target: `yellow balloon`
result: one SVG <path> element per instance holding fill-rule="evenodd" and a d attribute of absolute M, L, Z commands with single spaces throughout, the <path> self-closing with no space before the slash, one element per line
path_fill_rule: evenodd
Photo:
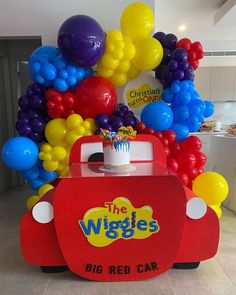
<path fill-rule="evenodd" d="M 53 160 L 61 161 L 62 160 L 66 157 L 66 151 L 63 147 L 57 146 L 53 148 L 51 152 L 51 153 Z"/>
<path fill-rule="evenodd" d="M 66 138 L 67 129 L 66 126 L 66 120 L 61 118 L 56 118 L 58 119 L 54 119 L 48 122 L 45 129 L 45 135 L 49 143 L 53 145 L 54 146 L 58 145 L 59 146 L 65 146 L 67 145 Z"/>
<path fill-rule="evenodd" d="M 129 60 L 124 60 L 126 59 L 122 60 L 121 60 L 119 64 L 119 65 L 116 70 L 120 72 L 122 72 L 126 73 L 130 68 L 131 64 Z"/>
<path fill-rule="evenodd" d="M 151 70 L 155 68 L 161 63 L 163 56 L 163 48 L 160 42 L 154 38 L 150 37 L 148 37 L 144 39 L 139 39 L 135 44 L 136 49 L 136 53 L 134 58 L 132 62 L 135 67 L 140 70 Z"/>
<path fill-rule="evenodd" d="M 228 184 L 226 180 L 223 176 L 218 173 L 214 172 L 205 172 L 201 174 L 193 181 L 193 182 L 192 190 L 197 196 L 201 198 L 209 205 L 219 204 L 224 201 L 228 194 Z"/>
<path fill-rule="evenodd" d="M 51 151 L 52 147 L 50 144 L 46 143 L 41 146 L 41 151 L 45 153 L 47 153 Z"/>
<path fill-rule="evenodd" d="M 71 114 L 66 120 L 66 125 L 68 129 L 73 129 L 77 127 L 83 123 L 83 119 L 80 115 L 76 114 Z"/>
<path fill-rule="evenodd" d="M 124 86 L 126 84 L 127 80 L 127 75 L 125 73 L 115 72 L 109 79 L 114 85 L 119 86 Z"/>
<path fill-rule="evenodd" d="M 123 58 L 124 54 L 123 55 L 123 50 L 119 49 L 117 49 L 111 54 L 114 59 L 122 60 L 121 59 Z"/>
<path fill-rule="evenodd" d="M 139 73 L 139 69 L 138 71 L 132 64 L 128 72 L 126 73 L 128 78 L 130 79 L 134 79 L 138 77 Z"/>
<path fill-rule="evenodd" d="M 222 215 L 222 209 L 221 211 L 220 205 L 216 204 L 214 205 L 210 205 L 210 206 L 215 212 L 219 219 Z"/>
<path fill-rule="evenodd" d="M 83 135 L 79 135 L 79 134 L 80 133 L 76 132 L 76 128 L 75 131 L 71 131 L 67 133 L 67 137 L 66 138 L 67 142 L 71 145 L 78 139 Z M 85 127 L 81 126 L 82 127 L 84 128 Z"/>
<path fill-rule="evenodd" d="M 85 119 L 85 120 L 83 124 L 84 128 L 88 131 L 91 131 L 93 133 L 94 130 L 96 130 L 96 125 L 95 127 L 94 119 L 89 118 Z"/>
<path fill-rule="evenodd" d="M 51 184 L 46 184 L 42 185 L 39 189 L 38 193 L 39 197 L 41 197 L 45 194 L 50 190 L 54 188 Z"/>
<path fill-rule="evenodd" d="M 150 7 L 144 3 L 139 2 L 135 2 L 127 6 L 123 12 L 121 16 L 120 24 L 123 34 L 127 35 L 133 40 L 138 40 L 138 39 L 147 37 L 151 32 L 153 30 L 154 24 L 154 16 L 152 11 Z"/>
<path fill-rule="evenodd" d="M 119 62 L 119 60 L 115 59 L 109 54 L 105 53 L 102 58 L 101 60 L 102 64 L 103 67 L 111 70 L 117 69 L 115 68 L 118 66 Z"/>
<path fill-rule="evenodd" d="M 109 44 L 110 43 L 117 40 L 121 40 L 121 41 L 123 40 L 123 36 L 121 32 L 119 30 L 115 29 L 113 30 L 111 30 L 107 32 L 106 40 Z"/>
<path fill-rule="evenodd" d="M 114 72 L 114 71 L 103 67 L 100 62 L 97 67 L 98 74 L 103 77 L 105 78 L 109 78 Z"/>
<path fill-rule="evenodd" d="M 58 166 L 58 161 L 44 161 L 43 163 L 43 167 L 48 171 L 53 171 L 57 170 Z"/>
<path fill-rule="evenodd" d="M 30 197 L 27 199 L 26 205 L 29 210 L 36 204 L 39 200 L 40 199 L 38 195 L 34 195 Z"/>

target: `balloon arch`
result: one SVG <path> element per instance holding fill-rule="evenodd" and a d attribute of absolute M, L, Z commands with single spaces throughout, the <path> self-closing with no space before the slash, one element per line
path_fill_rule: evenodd
<path fill-rule="evenodd" d="M 25 94 L 18 99 L 19 108 L 16 128 L 20 136 L 12 138 L 6 142 L 2 149 L 2 158 L 6 165 L 20 172 L 33 190 L 39 191 L 26 202 L 29 209 L 49 190 L 53 188 L 52 182 L 67 171 L 69 154 L 72 145 L 80 137 L 96 134 L 100 128 L 116 131 L 122 126 L 131 126 L 140 133 L 152 134 L 159 138 L 165 148 L 168 167 L 176 173 L 183 185 L 188 186 L 197 195 L 206 201 L 220 218 L 221 213 L 220 204 L 227 195 L 228 187 L 224 177 L 214 172 L 203 172 L 207 160 L 205 154 L 201 151 L 202 143 L 198 137 L 190 134 L 199 130 L 202 122 L 214 113 L 214 106 L 210 101 L 202 100 L 194 85 L 194 73 L 204 55 L 201 42 L 191 42 L 188 38 L 179 39 L 172 33 L 157 32 L 151 36 L 154 25 L 154 14 L 146 4 L 138 2 L 127 6 L 121 15 L 120 22 L 121 30 L 116 29 L 105 32 L 96 20 L 87 15 L 76 15 L 69 18 L 59 28 L 57 39 L 58 47 L 44 46 L 37 48 L 30 56 L 28 65 L 30 76 L 34 82 L 27 89 Z M 138 118 L 126 105 L 118 103 L 116 88 L 126 85 L 127 81 L 138 78 L 141 72 L 155 70 L 156 82 L 160 81 L 163 87 L 160 98 L 146 105 Z"/>

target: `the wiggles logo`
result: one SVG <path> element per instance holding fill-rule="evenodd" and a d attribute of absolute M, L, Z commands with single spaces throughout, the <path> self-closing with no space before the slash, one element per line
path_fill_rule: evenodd
<path fill-rule="evenodd" d="M 105 202 L 104 207 L 97 207 L 89 209 L 85 214 L 82 220 L 77 220 L 84 234 L 87 238 L 89 243 L 97 247 L 104 247 L 121 238 L 126 239 L 144 239 L 149 237 L 153 234 L 158 232 L 160 228 L 157 221 L 152 218 L 153 209 L 149 206 L 144 206 L 140 208 L 135 208 L 127 198 L 122 197 L 118 197 L 111 202 Z"/>

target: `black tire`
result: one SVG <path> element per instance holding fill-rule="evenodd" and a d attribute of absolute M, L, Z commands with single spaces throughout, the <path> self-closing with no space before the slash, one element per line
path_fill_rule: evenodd
<path fill-rule="evenodd" d="M 187 262 L 183 263 L 174 263 L 173 267 L 171 268 L 178 269 L 194 269 L 198 268 L 198 267 L 200 263 L 201 262 Z"/>
<path fill-rule="evenodd" d="M 42 272 L 47 273 L 57 273 L 64 272 L 68 270 L 68 267 L 66 266 L 40 266 L 40 267 L 42 271 Z"/>

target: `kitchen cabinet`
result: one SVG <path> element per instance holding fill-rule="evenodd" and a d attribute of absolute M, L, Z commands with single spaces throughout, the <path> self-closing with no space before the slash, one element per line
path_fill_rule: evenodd
<path fill-rule="evenodd" d="M 198 69 L 195 73 L 195 82 L 196 88 L 200 95 L 204 99 L 209 99 L 216 102 L 236 101 L 236 67 L 203 67 Z"/>
<path fill-rule="evenodd" d="M 206 99 L 209 100 L 211 96 L 211 68 L 207 67 L 201 67 L 203 68 L 198 68 L 196 72 L 195 73 L 195 80 L 194 82 L 196 86 L 196 88 L 202 99 Z"/>
<path fill-rule="evenodd" d="M 211 69 L 211 100 L 216 101 L 226 101 L 233 100 L 234 98 L 234 92 L 235 72 L 235 68 L 233 67 L 215 67 Z"/>

